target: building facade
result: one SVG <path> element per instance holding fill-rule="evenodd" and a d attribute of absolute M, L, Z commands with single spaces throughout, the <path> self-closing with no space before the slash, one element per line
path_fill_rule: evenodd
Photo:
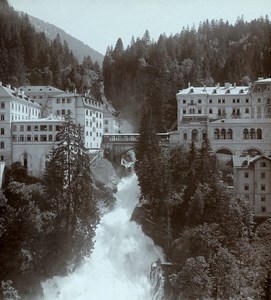
<path fill-rule="evenodd" d="M 235 194 L 245 196 L 249 201 L 254 210 L 255 217 L 271 217 L 271 158 L 266 156 L 259 155 L 253 156 L 237 156 L 233 155 L 234 174 L 234 190 Z"/>
<path fill-rule="evenodd" d="M 177 94 L 178 120 L 178 130 L 174 136 L 175 142 L 179 142 L 185 144 L 194 141 L 196 145 L 200 146 L 204 140 L 208 137 L 215 152 L 225 152 L 231 154 L 241 154 L 246 151 L 255 151 L 260 154 L 271 155 L 271 135 L 269 134 L 271 127 L 271 78 L 268 79 L 261 79 L 249 86 L 239 86 L 228 84 L 222 87 L 219 85 L 212 87 L 189 87 L 181 91 Z"/>
<path fill-rule="evenodd" d="M 103 104 L 86 95 L 83 96 L 76 93 L 65 92 L 50 86 L 26 86 L 19 89 L 13 89 L 9 86 L 4 87 L 1 83 L 0 86 L 0 161 L 4 163 L 9 164 L 16 161 L 20 161 L 28 170 L 30 174 L 37 176 L 42 176 L 49 153 L 56 142 L 56 135 L 66 115 L 70 114 L 75 123 L 81 125 L 84 133 L 85 146 L 91 153 L 100 150 L 101 146 L 103 131 L 103 112 L 104 108 Z"/>

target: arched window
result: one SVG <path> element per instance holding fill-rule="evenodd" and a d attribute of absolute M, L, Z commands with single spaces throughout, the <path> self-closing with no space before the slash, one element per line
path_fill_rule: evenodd
<path fill-rule="evenodd" d="M 243 132 L 243 139 L 249 139 L 249 133 L 248 129 L 244 129 Z"/>
<path fill-rule="evenodd" d="M 221 131 L 221 139 L 226 139 L 226 130 L 223 128 Z"/>
<path fill-rule="evenodd" d="M 257 129 L 257 139 L 262 139 L 262 129 L 258 128 L 260 129 Z"/>
<path fill-rule="evenodd" d="M 233 139 L 233 133 L 232 129 L 228 129 L 227 134 L 227 139 Z"/>
<path fill-rule="evenodd" d="M 209 113 L 212 114 L 213 112 L 212 108 L 209 108 Z"/>
<path fill-rule="evenodd" d="M 250 139 L 255 139 L 256 138 L 256 134 L 255 129 L 251 128 L 253 129 L 250 129 Z"/>
<path fill-rule="evenodd" d="M 214 132 L 214 139 L 219 139 L 220 137 L 219 129 L 215 129 Z"/>
<path fill-rule="evenodd" d="M 197 129 L 193 129 L 192 132 L 192 141 L 196 142 L 197 140 L 198 142 L 198 130 Z"/>
<path fill-rule="evenodd" d="M 187 140 L 187 133 L 184 133 L 183 136 L 183 140 Z"/>

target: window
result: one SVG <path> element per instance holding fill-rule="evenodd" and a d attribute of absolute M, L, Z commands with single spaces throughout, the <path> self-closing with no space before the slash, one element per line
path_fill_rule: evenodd
<path fill-rule="evenodd" d="M 38 125 L 35 125 L 34 127 L 34 131 L 38 131 Z"/>
<path fill-rule="evenodd" d="M 31 125 L 27 125 L 27 131 L 31 131 Z"/>
<path fill-rule="evenodd" d="M 183 110 L 183 114 L 186 114 L 186 110 Z"/>
<path fill-rule="evenodd" d="M 186 99 L 184 99 L 183 102 L 183 104 L 186 104 Z"/>
<path fill-rule="evenodd" d="M 257 139 L 262 139 L 262 131 L 259 127 L 259 129 L 257 129 Z"/>
<path fill-rule="evenodd" d="M 0 134 L 3 135 L 5 134 L 5 132 L 4 128 L 1 128 L 0 130 Z"/>
<path fill-rule="evenodd" d="M 27 135 L 27 141 L 31 141 L 31 136 L 29 135 Z"/>
<path fill-rule="evenodd" d="M 256 135 L 255 129 L 251 129 L 250 132 L 250 137 L 251 139 L 255 139 L 255 135 Z"/>
<path fill-rule="evenodd" d="M 247 191 L 249 190 L 249 185 L 247 184 L 244 185 L 244 190 Z"/>
<path fill-rule="evenodd" d="M 201 99 L 198 99 L 198 103 L 201 104 Z"/>
<path fill-rule="evenodd" d="M 4 157 L 5 156 L 1 155 L 0 160 L 3 161 L 4 161 Z"/>
<path fill-rule="evenodd" d="M 5 108 L 5 102 L 1 102 L 0 108 L 3 109 Z"/>
<path fill-rule="evenodd" d="M 221 131 L 221 137 L 222 139 L 226 139 L 226 131 L 227 130 L 223 129 Z"/>
<path fill-rule="evenodd" d="M 53 136 L 51 135 L 49 135 L 48 138 L 49 141 L 52 141 L 53 140 Z"/>
<path fill-rule="evenodd" d="M 258 98 L 258 103 L 261 103 L 261 98 Z"/>
<path fill-rule="evenodd" d="M 227 138 L 229 139 L 233 139 L 233 133 L 232 129 L 228 129 L 227 134 Z"/>
<path fill-rule="evenodd" d="M 265 196 L 261 196 L 261 200 L 263 203 L 266 199 Z"/>
<path fill-rule="evenodd" d="M 265 179 L 266 177 L 266 173 L 265 172 L 261 172 L 261 179 Z"/>
<path fill-rule="evenodd" d="M 261 184 L 261 191 L 265 191 L 266 189 L 265 184 Z"/>
<path fill-rule="evenodd" d="M 41 135 L 40 137 L 40 141 L 45 142 L 47 141 L 47 135 Z"/>
<path fill-rule="evenodd" d="M 209 99 L 209 103 L 212 103 L 212 99 Z"/>
<path fill-rule="evenodd" d="M 237 102 L 238 103 L 240 103 L 240 99 L 238 97 Z"/>
<path fill-rule="evenodd" d="M 249 99 L 247 99 L 246 98 L 245 103 L 249 103 Z"/>
<path fill-rule="evenodd" d="M 225 104 L 225 99 L 222 99 L 222 103 Z"/>
<path fill-rule="evenodd" d="M 40 131 L 47 131 L 47 125 L 40 125 Z"/>
<path fill-rule="evenodd" d="M 86 110 L 86 115 L 88 115 L 88 110 Z"/>
<path fill-rule="evenodd" d="M 249 172 L 245 172 L 244 175 L 245 178 L 249 178 Z"/>
<path fill-rule="evenodd" d="M 264 206 L 261 207 L 261 212 L 266 212 L 266 207 Z"/>
<path fill-rule="evenodd" d="M 24 125 L 20 125 L 20 131 L 24 131 Z"/>
<path fill-rule="evenodd" d="M 232 101 L 234 104 L 236 100 L 234 99 Z"/>
<path fill-rule="evenodd" d="M 5 144 L 2 140 L 0 143 L 0 148 L 3 149 L 5 148 Z"/>
<path fill-rule="evenodd" d="M 67 103 L 71 103 L 71 99 L 69 97 L 67 100 Z"/>
<path fill-rule="evenodd" d="M 183 140 L 187 140 L 187 133 L 184 133 L 183 136 Z"/>
<path fill-rule="evenodd" d="M 49 125 L 49 131 L 52 131 L 53 130 L 53 126 L 51 125 Z"/>
<path fill-rule="evenodd" d="M 219 129 L 215 129 L 214 132 L 214 139 L 219 139 L 220 136 Z"/>
<path fill-rule="evenodd" d="M 59 104 L 60 103 L 60 99 L 57 99 L 57 103 Z"/>
<path fill-rule="evenodd" d="M 260 167 L 266 167 L 266 162 L 260 162 Z"/>
<path fill-rule="evenodd" d="M 249 108 L 245 108 L 245 113 L 249 113 Z"/>
<path fill-rule="evenodd" d="M 248 129 L 244 129 L 243 132 L 243 139 L 249 139 L 249 133 Z"/>
<path fill-rule="evenodd" d="M 19 138 L 20 141 L 24 141 L 24 136 L 22 134 Z"/>
<path fill-rule="evenodd" d="M 221 103 L 221 99 L 218 99 L 218 103 Z"/>
<path fill-rule="evenodd" d="M 65 109 L 62 109 L 62 115 L 65 115 Z"/>
<path fill-rule="evenodd" d="M 65 102 L 65 98 L 62 99 L 62 104 L 66 103 Z"/>
<path fill-rule="evenodd" d="M 209 111 L 210 114 L 214 113 L 213 112 L 212 108 L 210 108 Z"/>
<path fill-rule="evenodd" d="M 198 111 L 198 114 L 202 114 L 200 113 L 202 112 L 200 108 Z"/>
<path fill-rule="evenodd" d="M 34 141 L 38 141 L 39 139 L 38 140 L 38 135 L 35 135 L 34 137 Z"/>
<path fill-rule="evenodd" d="M 3 121 L 5 120 L 5 115 L 3 114 L 0 115 L 0 120 Z"/>

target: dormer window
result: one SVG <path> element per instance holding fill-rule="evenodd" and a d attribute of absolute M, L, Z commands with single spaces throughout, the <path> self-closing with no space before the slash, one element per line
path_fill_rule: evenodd
<path fill-rule="evenodd" d="M 193 93 L 194 91 L 192 87 L 190 90 L 190 93 Z"/>
<path fill-rule="evenodd" d="M 244 90 L 242 89 L 238 92 L 240 93 L 244 93 Z"/>
<path fill-rule="evenodd" d="M 230 89 L 227 89 L 226 92 L 228 95 L 230 93 Z"/>
<path fill-rule="evenodd" d="M 215 88 L 213 91 L 213 94 L 216 94 L 217 92 L 217 90 Z"/>

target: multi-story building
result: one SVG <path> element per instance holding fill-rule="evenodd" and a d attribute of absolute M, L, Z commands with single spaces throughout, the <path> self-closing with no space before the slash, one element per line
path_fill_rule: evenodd
<path fill-rule="evenodd" d="M 74 118 L 75 123 L 80 124 L 84 129 L 85 147 L 91 151 L 95 151 L 100 149 L 101 145 L 103 130 L 103 104 L 91 98 L 87 95 L 83 96 L 75 92 L 65 92 L 50 86 L 27 86 L 21 88 L 25 93 L 27 95 L 32 98 L 38 99 L 43 109 L 43 116 L 47 117 L 50 115 L 55 115 L 58 117 L 63 119 L 65 115 L 70 114 L 72 118 Z"/>
<path fill-rule="evenodd" d="M 238 195 L 242 195 L 246 197 L 249 201 L 254 210 L 255 217 L 271 217 L 271 158 L 266 156 L 259 155 L 253 156 L 239 156 L 233 155 L 234 174 L 234 192 Z"/>
<path fill-rule="evenodd" d="M 115 109 L 114 111 L 113 107 L 106 105 L 104 109 L 104 119 L 103 124 L 104 130 L 104 134 L 116 134 L 120 133 L 120 121 L 116 114 Z"/>
<path fill-rule="evenodd" d="M 42 118 L 30 120 L 24 120 L 14 121 L 12 124 L 12 161 L 20 161 L 28 171 L 28 173 L 34 176 L 38 177 L 42 177 L 45 167 L 47 159 L 48 160 L 50 152 L 56 143 L 56 136 L 62 125 L 63 120 L 56 117 L 50 116 L 47 118 Z"/>
<path fill-rule="evenodd" d="M 14 90 L 9 86 L 5 87 L 0 83 L 0 161 L 10 164 L 15 161 L 21 161 L 32 175 L 41 176 L 44 170 L 45 164 L 51 149 L 56 141 L 56 134 L 64 119 L 65 115 L 70 114 L 76 124 L 81 124 L 84 134 L 85 146 L 90 152 L 100 150 L 103 132 L 103 104 L 85 95 L 85 96 L 75 93 L 65 92 L 50 86 L 27 86 Z"/>
<path fill-rule="evenodd" d="M 238 86 L 227 83 L 223 87 L 219 85 L 212 87 L 194 87 L 190 86 L 186 89 L 182 90 L 177 94 L 178 108 L 178 131 L 171 135 L 171 140 L 178 143 L 189 144 L 193 141 L 199 148 L 207 137 L 208 138 L 212 148 L 220 161 L 233 162 L 234 184 L 234 191 L 238 194 L 243 194 L 248 198 L 254 209 L 256 216 L 271 217 L 271 159 L 269 158 L 271 151 L 271 78 L 258 80 L 249 86 Z"/>
<path fill-rule="evenodd" d="M 271 78 L 268 79 L 261 79 L 249 86 L 239 86 L 228 84 L 222 87 L 219 85 L 212 87 L 189 87 L 181 91 L 177 94 L 178 108 L 178 130 L 174 137 L 176 142 L 184 143 L 185 144 L 194 141 L 196 145 L 200 146 L 206 137 L 209 139 L 213 149 L 216 153 L 241 154 L 245 151 L 255 151 L 260 154 L 270 155 L 271 151 L 271 137 L 270 133 L 271 125 Z"/>
<path fill-rule="evenodd" d="M 12 162 L 12 147 L 13 145 L 11 137 L 12 136 L 11 129 L 11 123 L 21 120 L 29 121 L 35 119 L 41 118 L 41 106 L 37 103 L 33 101 L 28 97 L 24 93 L 17 90 L 12 90 L 10 86 L 4 87 L 0 82 L 0 161 L 8 162 Z"/>

